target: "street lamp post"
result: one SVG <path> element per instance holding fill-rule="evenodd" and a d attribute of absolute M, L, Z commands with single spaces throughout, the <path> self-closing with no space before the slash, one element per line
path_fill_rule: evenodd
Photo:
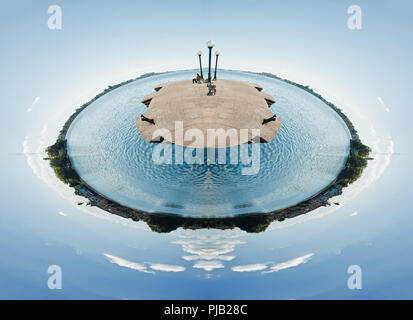
<path fill-rule="evenodd" d="M 200 76 L 202 80 L 203 78 L 203 74 L 202 67 L 201 58 L 202 52 L 200 49 L 197 53 L 197 55 L 199 56 L 200 72 Z"/>
<path fill-rule="evenodd" d="M 210 40 L 206 43 L 209 50 L 209 61 L 208 78 L 208 83 L 211 83 L 211 57 L 212 49 L 215 45 L 214 41 Z"/>
<path fill-rule="evenodd" d="M 220 51 L 218 50 L 215 52 L 216 58 L 215 70 L 214 75 L 214 80 L 216 80 L 217 71 L 217 67 L 218 57 L 220 55 Z"/>

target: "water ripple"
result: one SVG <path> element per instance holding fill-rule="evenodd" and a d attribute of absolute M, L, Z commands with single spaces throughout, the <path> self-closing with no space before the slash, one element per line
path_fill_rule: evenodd
<path fill-rule="evenodd" d="M 135 124 L 135 119 L 147 109 L 140 101 L 146 95 L 157 85 L 164 82 L 191 77 L 191 72 L 181 71 L 141 79 L 121 87 L 101 97 L 79 115 L 72 125 L 68 133 L 68 149 L 71 160 L 78 173 L 89 185 L 108 197 L 122 204 L 146 211 L 170 212 L 193 216 L 209 215 L 220 216 L 259 211 L 264 207 L 273 210 L 292 205 L 316 193 L 330 183 L 340 171 L 345 161 L 349 146 L 349 135 L 344 123 L 335 112 L 318 99 L 303 90 L 278 80 L 248 73 L 228 71 L 222 71 L 221 77 L 225 79 L 235 79 L 253 82 L 262 86 L 265 92 L 275 97 L 277 102 L 270 109 L 282 118 L 282 124 L 277 136 L 272 142 L 261 145 L 260 156 L 260 169 L 257 175 L 241 175 L 243 165 L 219 164 L 190 165 L 186 164 L 158 165 L 152 161 L 152 152 L 155 145 L 147 142 L 141 138 Z"/>

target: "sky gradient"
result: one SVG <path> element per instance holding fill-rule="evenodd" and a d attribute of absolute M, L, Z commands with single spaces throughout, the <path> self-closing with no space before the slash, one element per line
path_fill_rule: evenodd
<path fill-rule="evenodd" d="M 413 298 L 411 215 L 411 137 L 413 133 L 411 103 L 413 61 L 412 56 L 413 3 L 409 1 L 338 1 L 131 1 L 7 1 L 0 3 L 1 126 L 0 131 L 2 154 L 0 160 L 2 205 L 0 219 L 0 298 L 116 298 L 120 299 L 181 298 L 204 299 L 259 298 L 263 299 L 332 298 Z M 170 234 L 153 234 L 144 223 L 136 223 L 78 205 L 72 191 L 57 180 L 43 159 L 42 148 L 54 142 L 61 127 L 73 110 L 107 87 L 147 72 L 198 68 L 196 50 L 202 50 L 206 65 L 206 42 L 212 38 L 221 52 L 219 63 L 221 68 L 274 73 L 282 77 L 308 85 L 341 108 L 353 122 L 364 143 L 373 147 L 373 160 L 361 179 L 340 198 L 340 206 L 324 209 L 281 223 L 273 223 L 267 232 L 255 235 L 238 230 L 197 232 L 180 230 Z M 363 290 L 347 289 L 347 267 L 354 264 L 363 267 Z M 55 263 L 63 269 L 63 290 L 49 290 L 47 268 Z M 47 7 L 53 3 L 62 7 L 62 30 L 49 30 Z M 347 7 L 356 3 L 362 8 L 362 30 L 349 30 Z M 214 247 L 225 258 L 211 259 L 216 263 L 202 264 L 184 257 L 197 255 L 205 248 Z"/>

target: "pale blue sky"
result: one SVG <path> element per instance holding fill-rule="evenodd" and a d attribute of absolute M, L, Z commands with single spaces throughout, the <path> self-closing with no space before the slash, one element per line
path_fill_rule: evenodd
<path fill-rule="evenodd" d="M 351 30 L 347 29 L 347 8 L 351 1 L 262 1 L 258 4 L 254 1 L 155 1 L 55 1 L 63 8 L 63 30 L 48 30 L 47 25 L 49 1 L 3 1 L 1 5 L 1 35 L 3 44 L 1 52 L 3 101 L 13 104 L 13 108 L 25 112 L 25 106 L 30 105 L 35 97 L 40 96 L 42 104 L 59 105 L 59 108 L 71 107 L 100 91 L 107 85 L 147 72 L 198 67 L 196 52 L 199 48 L 204 51 L 204 65 L 206 65 L 206 40 L 213 39 L 221 52 L 220 67 L 257 71 L 270 71 L 292 80 L 308 84 L 339 105 L 348 105 L 359 110 L 377 106 L 378 95 L 391 106 L 394 114 L 400 115 L 397 106 L 405 104 L 404 93 L 411 91 L 410 74 L 412 70 L 410 55 L 412 41 L 409 34 L 411 27 L 410 16 L 412 5 L 409 1 L 399 1 L 397 6 L 388 1 L 359 1 L 363 15 L 363 30 Z M 396 133 L 403 136 L 396 126 Z"/>
<path fill-rule="evenodd" d="M 1 1 L 0 8 L 1 126 L 2 157 L 0 161 L 2 205 L 0 220 L 0 256 L 0 298 L 90 298 L 101 297 L 130 298 L 376 298 L 412 297 L 413 279 L 410 270 L 413 262 L 410 253 L 413 242 L 410 231 L 412 225 L 410 196 L 412 116 L 411 98 L 413 2 L 407 1 L 254 1 Z M 310 86 L 343 109 L 351 118 L 366 144 L 377 144 L 375 157 L 382 166 L 387 160 L 389 135 L 396 151 L 383 174 L 344 206 L 333 213 L 317 219 L 309 219 L 290 227 L 279 228 L 257 235 L 241 235 L 244 244 L 236 245 L 234 261 L 212 272 L 212 279 L 207 279 L 205 271 L 194 268 L 180 258 L 184 253 L 181 245 L 173 244 L 177 235 L 161 235 L 138 229 L 86 214 L 56 192 L 61 186 L 50 188 L 34 174 L 22 152 L 25 136 L 33 147 L 47 122 L 46 142 L 52 142 L 64 121 L 73 110 L 109 85 L 149 72 L 193 68 L 198 68 L 196 50 L 202 49 L 206 66 L 205 42 L 212 38 L 221 52 L 219 67 L 272 73 Z M 310 253 L 316 253 L 309 262 L 299 267 L 270 274 L 231 272 L 231 266 L 258 263 L 280 263 Z M 109 263 L 102 253 L 109 253 L 131 261 L 186 266 L 186 272 L 148 274 Z M 361 264 L 365 273 L 364 289 L 359 292 L 348 291 L 346 284 L 346 269 L 349 264 Z M 47 267 L 51 264 L 62 264 L 64 275 L 64 290 L 59 292 L 47 290 Z M 61 5 L 63 13 L 63 27 L 60 31 L 47 29 L 47 7 L 52 4 Z M 363 17 L 363 30 L 349 30 L 347 8 L 351 4 L 361 5 Z M 370 176 L 379 176 L 379 166 Z"/>

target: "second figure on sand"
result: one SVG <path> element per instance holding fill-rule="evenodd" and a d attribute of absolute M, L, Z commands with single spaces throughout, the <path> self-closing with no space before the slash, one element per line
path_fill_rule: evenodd
<path fill-rule="evenodd" d="M 192 81 L 194 83 L 200 83 L 201 82 L 201 78 L 199 74 L 197 73 L 196 79 L 195 77 Z"/>

